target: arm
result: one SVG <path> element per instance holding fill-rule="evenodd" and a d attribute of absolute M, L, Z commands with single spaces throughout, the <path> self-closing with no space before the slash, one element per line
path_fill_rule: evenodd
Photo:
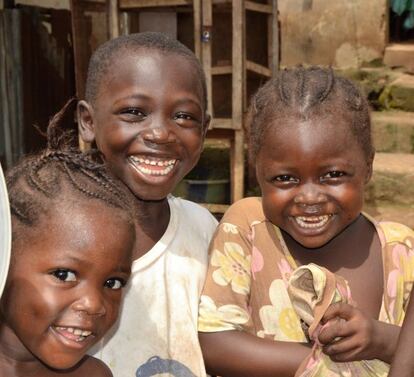
<path fill-rule="evenodd" d="M 329 323 L 329 326 L 322 330 L 319 336 L 319 341 L 324 344 L 323 351 L 334 361 L 340 362 L 351 361 L 375 359 L 379 359 L 387 363 L 390 363 L 395 352 L 400 331 L 400 326 L 389 324 L 374 319 L 367 316 L 359 309 L 348 304 L 340 303 L 331 305 L 326 312 L 322 323 Z"/>
<path fill-rule="evenodd" d="M 301 343 L 285 342 L 259 338 L 251 334 L 240 331 L 224 331 L 212 333 L 203 333 L 199 332 L 199 338 L 207 371 L 209 374 L 218 375 L 225 377 L 272 377 L 276 376 L 281 377 L 285 377 L 293 376 L 300 364 L 307 356 L 310 352 L 310 346 Z"/>
<path fill-rule="evenodd" d="M 410 377 L 414 375 L 414 360 L 413 356 L 414 346 L 414 338 L 412 335 L 414 332 L 414 293 L 411 291 L 410 301 L 401 331 L 394 359 L 393 359 L 390 372 L 389 377 Z"/>

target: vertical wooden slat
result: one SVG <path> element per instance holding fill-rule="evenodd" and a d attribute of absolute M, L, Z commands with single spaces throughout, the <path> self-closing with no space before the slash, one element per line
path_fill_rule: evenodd
<path fill-rule="evenodd" d="M 0 117 L 0 121 L 3 129 L 4 137 L 5 158 L 8 168 L 12 165 L 21 157 L 24 152 L 24 140 L 23 136 L 24 132 L 23 117 L 24 112 L 23 108 L 22 77 L 21 31 L 21 15 L 19 9 L 6 9 L 0 12 L 0 83 L 1 98 L 0 107 L 1 112 Z"/>
<path fill-rule="evenodd" d="M 195 54 L 200 61 L 201 61 L 201 0 L 193 0 L 193 6 L 194 28 L 194 50 Z"/>
<path fill-rule="evenodd" d="M 119 10 L 118 5 L 118 0 L 107 0 L 108 27 L 109 39 L 117 38 L 120 34 Z"/>
<path fill-rule="evenodd" d="M 213 36 L 211 35 L 212 29 L 213 16 L 212 7 L 212 0 L 203 0 L 202 3 L 202 34 L 203 32 L 201 50 L 202 58 L 202 62 L 203 68 L 205 72 L 208 95 L 208 111 L 211 116 L 214 116 L 214 112 L 212 100 L 212 75 L 211 71 L 212 61 L 212 40 L 211 40 Z M 207 39 L 207 33 L 209 33 L 209 37 Z"/>
<path fill-rule="evenodd" d="M 71 12 L 72 32 L 74 56 L 75 70 L 76 94 L 77 98 L 81 99 L 85 99 L 85 88 L 87 73 L 89 56 L 87 56 L 87 52 L 85 46 L 85 20 L 81 3 L 81 0 L 71 0 L 70 6 L 71 8 Z M 91 147 L 90 143 L 84 142 L 79 136 L 78 140 L 79 144 L 79 148 L 83 151 L 89 150 Z"/>
<path fill-rule="evenodd" d="M 279 69 L 279 63 L 280 59 L 279 54 L 280 47 L 279 46 L 279 29 L 278 6 L 278 0 L 270 0 L 272 7 L 272 13 L 269 17 L 268 28 L 268 48 L 269 62 L 269 66 L 272 72 L 273 77 Z"/>
<path fill-rule="evenodd" d="M 130 34 L 130 21 L 128 12 L 123 11 L 123 12 L 120 13 L 120 31 L 122 35 L 126 35 Z"/>
<path fill-rule="evenodd" d="M 243 76 L 244 64 L 243 60 L 244 56 L 243 39 L 244 20 L 245 20 L 244 0 L 232 0 L 232 65 L 233 69 L 232 80 L 232 125 L 235 130 L 231 157 L 232 185 L 231 193 L 232 201 L 237 201 L 243 197 L 244 175 L 243 124 Z"/>

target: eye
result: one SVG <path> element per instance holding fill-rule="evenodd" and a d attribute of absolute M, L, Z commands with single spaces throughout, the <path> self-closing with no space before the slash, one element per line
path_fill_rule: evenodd
<path fill-rule="evenodd" d="M 64 282 L 72 282 L 78 280 L 76 279 L 76 275 L 73 271 L 66 269 L 57 269 L 49 273 L 57 279 Z"/>
<path fill-rule="evenodd" d="M 279 175 L 274 178 L 274 181 L 279 182 L 289 182 L 298 183 L 299 181 L 298 179 L 292 176 L 287 174 L 282 174 L 284 175 Z"/>
<path fill-rule="evenodd" d="M 146 116 L 147 116 L 145 112 L 138 108 L 132 107 L 128 108 L 126 108 L 120 111 L 120 114 L 128 119 L 136 120 L 140 120 L 146 118 Z"/>
<path fill-rule="evenodd" d="M 197 126 L 201 123 L 200 122 L 196 117 L 188 113 L 181 112 L 176 114 L 175 114 L 173 118 L 180 126 L 187 127 L 192 127 Z"/>
<path fill-rule="evenodd" d="M 342 171 L 331 171 L 322 176 L 322 179 L 333 179 L 342 177 L 346 175 L 346 173 Z"/>
<path fill-rule="evenodd" d="M 122 288 L 126 285 L 126 281 L 124 279 L 118 278 L 110 278 L 105 282 L 104 286 L 113 290 L 118 290 Z"/>

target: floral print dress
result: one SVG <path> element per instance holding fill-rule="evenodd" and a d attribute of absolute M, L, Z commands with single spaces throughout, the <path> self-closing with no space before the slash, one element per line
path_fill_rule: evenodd
<path fill-rule="evenodd" d="M 232 205 L 223 218 L 217 230 L 210 247 L 210 259 L 206 281 L 201 298 L 199 310 L 199 332 L 214 332 L 230 330 L 246 331 L 259 337 L 283 341 L 307 342 L 299 319 L 292 305 L 287 290 L 287 283 L 292 272 L 298 267 L 285 244 L 280 230 L 265 218 L 260 198 L 246 198 Z M 384 275 L 384 288 L 383 299 L 379 320 L 401 326 L 414 278 L 414 231 L 401 224 L 390 222 L 377 223 L 368 217 L 376 227 L 382 248 Z"/>

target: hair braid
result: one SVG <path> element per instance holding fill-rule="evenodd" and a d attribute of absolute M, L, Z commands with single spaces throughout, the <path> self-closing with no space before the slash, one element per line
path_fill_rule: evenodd
<path fill-rule="evenodd" d="M 351 132 L 355 135 L 362 147 L 366 156 L 371 158 L 373 151 L 371 136 L 370 111 L 368 103 L 354 84 L 349 80 L 336 75 L 332 69 L 315 66 L 307 68 L 301 66 L 281 71 L 257 91 L 253 97 L 251 106 L 249 110 L 248 122 L 250 147 L 254 158 L 259 151 L 265 134 L 270 127 L 283 127 L 285 123 L 295 124 L 291 122 L 286 122 L 286 119 L 306 120 L 315 117 L 342 117 L 350 127 Z"/>

